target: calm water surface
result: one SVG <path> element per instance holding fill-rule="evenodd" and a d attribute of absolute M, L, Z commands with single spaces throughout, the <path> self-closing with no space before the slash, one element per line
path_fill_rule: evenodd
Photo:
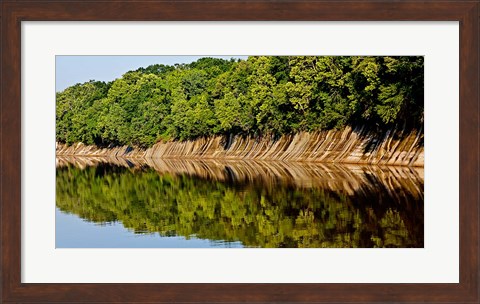
<path fill-rule="evenodd" d="M 281 248 L 305 247 L 310 248 L 353 247 L 423 247 L 424 204 L 423 199 L 423 168 L 321 165 L 304 163 L 226 161 L 163 160 L 130 161 L 119 159 L 85 158 L 68 158 L 58 157 L 57 161 L 56 184 L 56 248 L 152 248 L 258 247 Z"/>

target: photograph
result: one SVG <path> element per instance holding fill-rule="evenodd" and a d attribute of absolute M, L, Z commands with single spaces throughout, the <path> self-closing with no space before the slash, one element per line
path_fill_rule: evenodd
<path fill-rule="evenodd" d="M 93 1 L 63 0 L 0 0 L 0 214 L 2 303 L 470 303 L 479 303 L 480 129 L 480 0 L 317 1 L 117 0 Z"/>
<path fill-rule="evenodd" d="M 56 55 L 55 60 L 56 122 L 55 248 L 424 248 L 424 56 L 252 56 L 244 55 L 180 56 Z"/>

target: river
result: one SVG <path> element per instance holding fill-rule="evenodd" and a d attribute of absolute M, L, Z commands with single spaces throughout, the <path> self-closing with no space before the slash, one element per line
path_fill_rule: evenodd
<path fill-rule="evenodd" d="M 424 246 L 424 216 L 423 167 L 339 165 L 302 162 L 224 160 L 220 161 L 104 158 L 58 156 L 56 174 L 56 248 L 227 248 L 248 247 L 271 248 L 359 248 L 387 247 L 407 248 Z"/>

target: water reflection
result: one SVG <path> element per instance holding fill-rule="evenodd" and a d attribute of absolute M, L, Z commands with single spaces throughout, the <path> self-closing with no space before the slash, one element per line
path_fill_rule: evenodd
<path fill-rule="evenodd" d="M 163 160 L 158 159 L 136 160 L 93 158 L 71 158 L 57 157 L 57 207 L 64 212 L 74 214 L 85 220 L 96 223 L 121 223 L 132 234 L 156 233 L 160 238 L 183 237 L 184 242 L 189 242 L 189 238 L 209 240 L 213 248 L 223 243 L 226 248 L 230 242 L 248 247 L 308 247 L 312 248 L 337 247 L 423 247 L 423 169 L 402 167 L 376 167 L 349 165 L 328 165 L 308 163 L 225 161 Z M 62 227 L 57 226 L 57 235 L 62 232 Z M 121 247 L 130 247 L 127 243 Z"/>

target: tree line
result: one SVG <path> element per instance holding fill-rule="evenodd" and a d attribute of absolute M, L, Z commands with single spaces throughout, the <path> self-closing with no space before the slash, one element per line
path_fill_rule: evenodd
<path fill-rule="evenodd" d="M 215 135 L 239 135 L 254 136 L 271 135 L 276 136 L 293 132 L 339 129 L 349 126 L 365 125 L 375 130 L 391 128 L 395 125 L 417 129 L 423 122 L 423 57 L 417 56 L 388 57 L 370 56 L 252 56 L 245 60 L 227 60 L 206 57 L 189 64 L 177 64 L 172 66 L 157 64 L 125 73 L 122 77 L 110 82 L 91 81 L 69 87 L 56 94 L 56 141 L 71 144 L 77 142 L 100 145 L 127 145 L 148 147 L 159 141 L 174 140 L 186 140 Z"/>

